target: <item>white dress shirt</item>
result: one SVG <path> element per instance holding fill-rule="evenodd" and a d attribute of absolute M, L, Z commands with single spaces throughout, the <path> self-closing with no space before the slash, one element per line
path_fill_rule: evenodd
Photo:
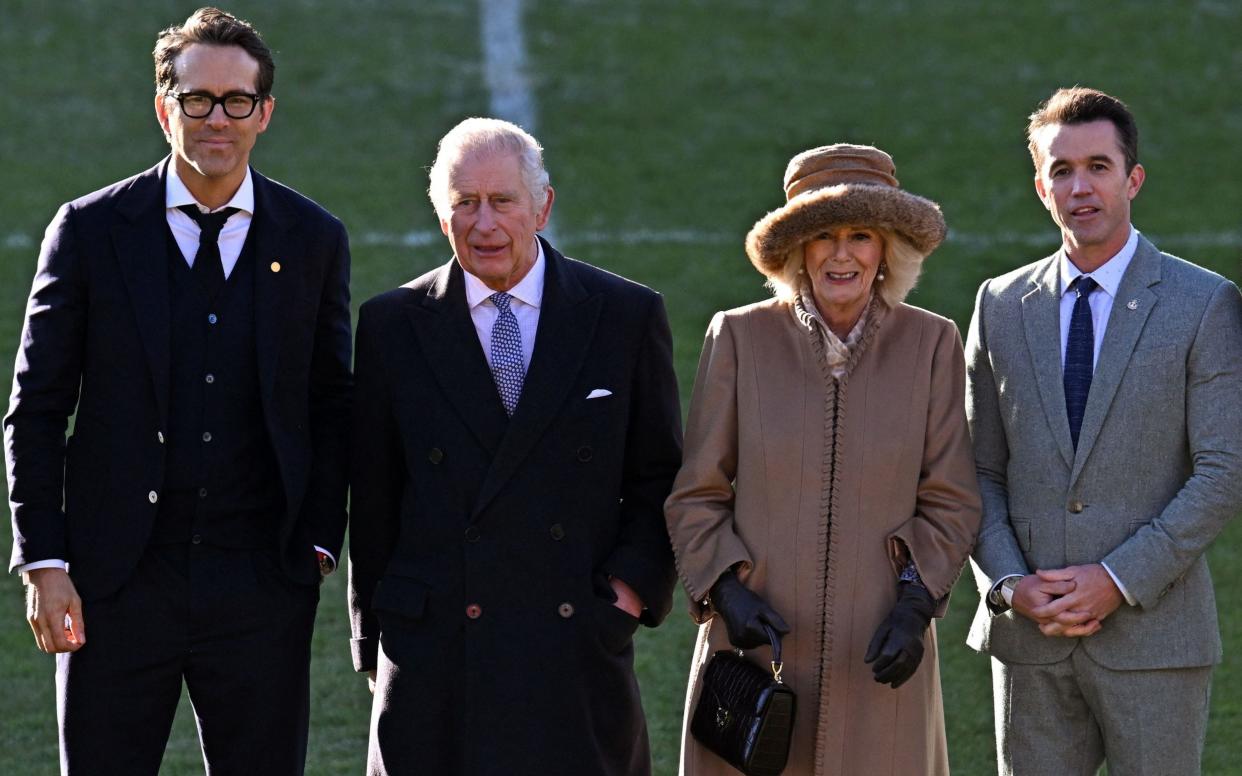
<path fill-rule="evenodd" d="M 517 321 L 520 333 L 524 368 L 529 370 L 535 342 L 544 287 L 544 278 L 546 263 L 541 243 L 536 239 L 537 257 L 536 262 L 523 278 L 507 292 L 512 297 L 510 307 Z M 472 320 L 485 356 L 491 366 L 491 333 L 499 312 L 489 297 L 496 292 L 490 288 L 479 278 L 463 269 L 465 284 L 466 298 Z"/>
<path fill-rule="evenodd" d="M 1067 254 L 1062 250 L 1059 261 L 1062 295 L 1060 303 L 1060 341 L 1062 366 L 1064 366 L 1071 317 L 1077 294 L 1068 287 L 1080 274 L 1090 277 L 1100 285 L 1088 300 L 1091 309 L 1094 339 L 1093 368 L 1097 363 L 1111 311 L 1123 276 L 1136 253 L 1139 232 L 1131 226 L 1129 237 L 1122 249 L 1092 273 L 1083 273 L 1070 261 Z"/>
<path fill-rule="evenodd" d="M 177 174 L 174 164 L 170 162 L 167 167 L 165 204 L 168 225 L 188 265 L 192 267 L 198 250 L 201 229 L 190 216 L 178 209 L 182 205 L 194 205 L 203 213 L 216 212 L 229 206 L 240 209 L 225 222 L 217 242 L 219 248 L 225 279 L 229 277 L 236 265 L 245 242 L 254 213 L 254 192 L 251 172 L 248 166 L 242 184 L 230 200 L 220 208 L 210 209 L 198 203 Z"/>

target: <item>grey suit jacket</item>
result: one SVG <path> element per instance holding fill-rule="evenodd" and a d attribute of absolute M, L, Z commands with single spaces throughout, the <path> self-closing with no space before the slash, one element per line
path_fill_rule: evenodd
<path fill-rule="evenodd" d="M 1236 286 L 1221 276 L 1164 253 L 1143 238 L 1121 282 L 1100 351 L 1076 451 L 1072 445 L 1064 403 L 1059 333 L 1059 253 L 981 285 L 967 341 L 968 411 L 985 514 L 973 559 L 981 594 L 1006 575 L 1104 561 L 1138 603 L 1119 607 L 1095 635 L 1082 639 L 1043 636 L 1035 624 L 1011 611 L 996 613 L 982 598 L 967 643 L 1005 662 L 1035 664 L 1062 660 L 1080 643 L 1096 662 L 1113 669 L 1145 669 L 1212 665 L 1222 658 L 1214 596 L 1204 551 L 1242 507 L 1242 299 Z"/>

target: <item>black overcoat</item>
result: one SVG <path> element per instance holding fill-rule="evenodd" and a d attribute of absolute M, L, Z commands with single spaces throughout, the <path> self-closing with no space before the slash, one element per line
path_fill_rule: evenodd
<path fill-rule="evenodd" d="M 647 605 L 641 623 L 654 627 L 668 614 L 675 574 L 661 509 L 681 460 L 680 412 L 666 315 L 661 297 L 645 287 L 561 255 L 545 242 L 545 288 L 532 360 L 515 415 L 507 419 L 468 311 L 462 271 L 455 260 L 362 306 L 358 325 L 350 550 L 354 661 L 359 672 L 380 668 L 371 747 L 372 773 L 632 776 L 651 772 L 646 729 L 633 669 L 632 635 L 639 622 L 611 604 L 610 574 L 629 583 Z"/>

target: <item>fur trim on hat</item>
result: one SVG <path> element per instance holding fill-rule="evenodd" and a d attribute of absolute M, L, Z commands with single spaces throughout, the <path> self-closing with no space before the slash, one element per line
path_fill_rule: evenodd
<path fill-rule="evenodd" d="M 780 273 L 790 252 L 829 228 L 847 225 L 888 229 L 903 237 L 925 258 L 943 241 L 946 233 L 945 221 L 938 205 L 930 200 L 894 187 L 879 185 L 847 183 L 815 190 L 796 197 L 780 208 L 768 213 L 753 226 L 746 239 L 746 251 L 753 265 L 768 278 Z"/>

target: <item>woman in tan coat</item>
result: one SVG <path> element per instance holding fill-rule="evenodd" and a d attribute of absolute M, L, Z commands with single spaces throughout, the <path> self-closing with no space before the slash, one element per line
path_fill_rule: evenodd
<path fill-rule="evenodd" d="M 981 513 L 964 410 L 964 363 L 960 338 L 952 321 L 903 303 L 925 259 L 944 238 L 945 224 L 937 204 L 899 189 L 892 158 L 876 148 L 843 144 L 812 149 L 791 159 L 784 178 L 787 203 L 758 221 L 746 239 L 748 256 L 776 294 L 771 300 L 716 314 L 708 329 L 691 402 L 683 465 L 665 508 L 669 529 L 694 619 L 701 624 L 690 673 L 682 748 L 682 773 L 691 776 L 737 773 L 688 733 L 703 666 L 713 652 L 733 646 L 755 648 L 756 663 L 768 664 L 764 623 L 785 631 L 783 680 L 798 694 L 795 729 L 785 774 L 902 775 L 949 773 L 933 617 L 943 614 L 949 593 L 972 549 Z"/>

